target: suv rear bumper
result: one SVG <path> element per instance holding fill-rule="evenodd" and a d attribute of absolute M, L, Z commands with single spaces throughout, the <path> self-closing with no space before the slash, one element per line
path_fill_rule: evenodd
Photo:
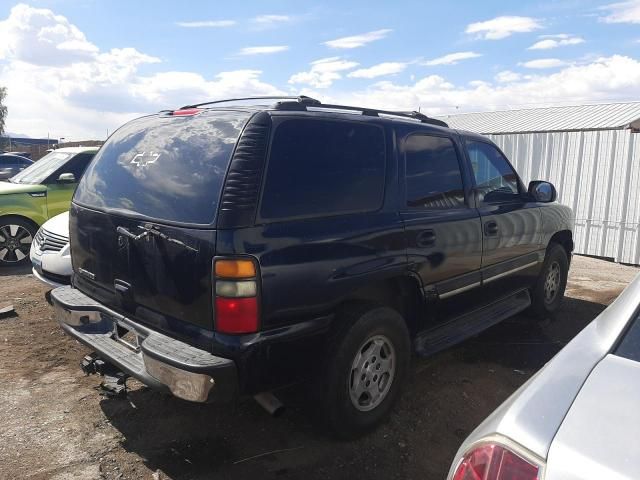
<path fill-rule="evenodd" d="M 152 388 L 169 391 L 176 397 L 195 402 L 230 401 L 238 394 L 238 380 L 235 363 L 231 359 L 222 358 L 150 329 L 123 316 L 69 286 L 64 286 L 52 290 L 51 295 L 57 319 L 64 331 L 97 352 L 98 356 Z M 132 332 L 124 340 L 118 333 L 118 326 Z"/>

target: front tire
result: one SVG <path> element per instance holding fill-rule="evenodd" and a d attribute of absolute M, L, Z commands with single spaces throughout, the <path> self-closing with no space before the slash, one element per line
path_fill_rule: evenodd
<path fill-rule="evenodd" d="M 410 342 L 408 330 L 404 320 L 395 310 L 386 307 L 370 305 L 360 305 L 349 309 L 339 316 L 338 321 L 343 325 L 348 327 L 335 337 L 327 355 L 327 363 L 320 388 L 322 404 L 322 419 L 333 434 L 340 438 L 347 439 L 357 437 L 379 425 L 390 412 L 401 391 L 401 387 L 408 371 L 410 360 Z"/>
<path fill-rule="evenodd" d="M 555 243 L 550 245 L 546 253 L 544 264 L 532 293 L 532 302 L 531 309 L 533 313 L 540 317 L 544 318 L 556 312 L 560 307 L 564 298 L 568 275 L 569 263 L 566 251 L 561 245 Z"/>
<path fill-rule="evenodd" d="M 29 222 L 20 218 L 11 217 L 4 219 L 0 218 L 0 266 L 18 266 L 26 264 L 30 261 L 29 253 L 31 244 L 36 233 L 36 228 Z"/>

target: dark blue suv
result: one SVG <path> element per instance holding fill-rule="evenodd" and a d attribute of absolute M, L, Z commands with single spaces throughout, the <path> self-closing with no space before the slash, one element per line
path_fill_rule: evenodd
<path fill-rule="evenodd" d="M 419 114 L 324 104 L 306 97 L 206 103 L 139 118 L 118 129 L 97 153 L 77 188 L 70 211 L 70 237 L 74 274 L 72 286 L 55 289 L 52 296 L 61 328 L 97 352 L 93 357 L 151 386 L 190 401 L 206 402 L 259 394 L 298 380 L 312 380 L 324 423 L 342 437 L 354 436 L 378 424 L 391 409 L 406 376 L 412 352 L 428 356 L 527 308 L 545 316 L 555 311 L 562 301 L 572 249 L 572 212 L 557 203 L 554 186 L 537 180 L 526 188 L 501 151 L 483 136 L 449 129 L 445 123 Z"/>

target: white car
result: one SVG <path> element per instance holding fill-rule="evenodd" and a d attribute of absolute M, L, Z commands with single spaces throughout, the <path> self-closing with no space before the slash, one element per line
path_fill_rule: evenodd
<path fill-rule="evenodd" d="M 72 269 L 69 241 L 69 213 L 65 212 L 47 220 L 37 232 L 31 245 L 30 252 L 30 257 L 33 267 L 32 272 L 38 279 L 51 286 L 56 287 L 70 284 Z"/>
<path fill-rule="evenodd" d="M 640 310 L 640 274 L 611 305 L 526 383 L 489 416 L 462 444 L 451 467 L 448 480 L 635 480 L 640 478 Z"/>

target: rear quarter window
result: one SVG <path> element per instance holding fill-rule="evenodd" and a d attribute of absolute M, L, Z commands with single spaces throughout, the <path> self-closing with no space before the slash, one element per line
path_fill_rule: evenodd
<path fill-rule="evenodd" d="M 260 211 L 262 219 L 273 220 L 334 215 L 356 212 L 374 211 L 380 208 L 383 200 L 385 176 L 385 151 L 384 130 L 377 125 L 346 121 L 311 119 L 289 119 L 279 124 L 273 135 Z"/>

